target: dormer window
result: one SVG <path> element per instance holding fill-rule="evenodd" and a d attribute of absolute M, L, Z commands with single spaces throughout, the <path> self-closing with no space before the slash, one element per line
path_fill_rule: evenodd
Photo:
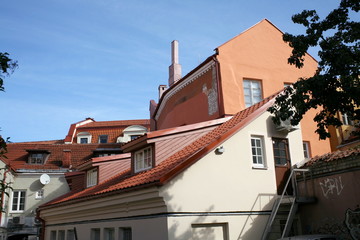
<path fill-rule="evenodd" d="M 29 164 L 44 164 L 46 161 L 48 157 L 50 152 L 46 150 L 26 150 L 29 152 L 28 163 Z"/>
<path fill-rule="evenodd" d="M 152 149 L 151 147 L 147 147 L 134 153 L 134 172 L 138 172 L 152 168 L 153 164 L 153 160 Z"/>
<path fill-rule="evenodd" d="M 99 139 L 98 142 L 101 143 L 108 143 L 108 135 L 99 135 Z"/>
<path fill-rule="evenodd" d="M 84 144 L 92 143 L 91 142 L 91 137 L 92 137 L 90 133 L 86 132 L 81 132 L 77 134 L 77 143 Z"/>
<path fill-rule="evenodd" d="M 93 169 L 87 171 L 87 178 L 86 176 L 87 187 L 89 187 L 97 185 L 98 175 L 98 173 L 97 168 L 93 168 Z"/>

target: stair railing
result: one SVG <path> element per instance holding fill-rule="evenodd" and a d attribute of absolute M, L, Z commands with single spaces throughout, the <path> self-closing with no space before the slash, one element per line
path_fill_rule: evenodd
<path fill-rule="evenodd" d="M 267 240 L 269 234 L 280 206 L 284 198 L 285 194 L 290 182 L 292 182 L 293 188 L 293 195 L 294 199 L 291 207 L 290 212 L 293 210 L 294 204 L 296 200 L 297 194 L 297 185 L 296 180 L 294 176 L 295 172 L 301 172 L 304 174 L 310 171 L 309 169 L 301 169 L 293 168 L 286 182 L 284 189 L 280 198 L 277 198 L 274 204 L 273 209 L 263 235 L 262 240 Z M 282 237 L 284 237 L 285 233 L 290 231 L 287 230 L 289 223 L 290 217 L 290 213 L 289 215 L 286 222 L 283 233 L 282 232 Z"/>

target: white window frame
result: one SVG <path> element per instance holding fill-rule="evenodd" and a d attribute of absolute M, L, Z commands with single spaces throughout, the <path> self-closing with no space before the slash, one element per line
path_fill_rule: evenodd
<path fill-rule="evenodd" d="M 12 191 L 11 206 L 11 211 L 9 212 L 23 212 L 25 211 L 26 197 L 26 190 L 14 190 Z M 13 207 L 14 201 L 14 197 L 15 193 L 19 193 L 18 194 L 16 205 L 16 209 L 14 211 Z M 20 206 L 23 205 L 23 209 L 20 209 Z M 22 201 L 23 199 L 23 203 Z"/>
<path fill-rule="evenodd" d="M 250 139 L 251 151 L 251 159 L 253 168 L 266 168 L 265 160 L 265 156 L 264 139 L 262 136 L 256 136 L 252 135 Z M 255 159 L 255 163 L 254 161 Z"/>
<path fill-rule="evenodd" d="M 36 199 L 43 199 L 44 197 L 44 189 L 39 189 L 41 190 L 36 191 L 35 198 Z"/>
<path fill-rule="evenodd" d="M 303 146 L 304 158 L 306 159 L 310 158 L 310 143 L 307 141 L 303 141 Z"/>
<path fill-rule="evenodd" d="M 152 147 L 150 146 L 135 152 L 134 155 L 134 171 L 135 173 L 149 169 L 151 169 L 153 164 Z"/>
<path fill-rule="evenodd" d="M 77 143 L 80 144 L 90 144 L 92 139 L 92 135 L 90 133 L 86 132 L 81 132 L 77 134 Z M 87 139 L 87 142 L 85 143 L 81 143 L 81 139 Z"/>
<path fill-rule="evenodd" d="M 244 79 L 243 81 L 243 85 L 244 99 L 245 107 L 249 107 L 259 102 L 263 99 L 262 88 L 262 82 L 259 80 L 248 79 Z M 257 89 L 259 93 L 257 94 L 261 94 L 259 96 L 253 92 Z M 247 102 L 246 97 L 248 95 L 250 102 Z M 246 87 L 247 83 L 246 85 L 247 82 L 250 86 L 248 87 Z M 259 88 L 255 87 L 256 84 L 257 86 L 258 84 Z M 247 95 L 247 91 L 248 89 L 248 93 Z M 259 99 L 256 98 L 260 97 L 259 98 Z"/>
<path fill-rule="evenodd" d="M 87 180 L 87 187 L 89 187 L 97 185 L 98 179 L 98 172 L 97 168 L 94 168 L 87 171 L 87 173 L 86 182 Z"/>

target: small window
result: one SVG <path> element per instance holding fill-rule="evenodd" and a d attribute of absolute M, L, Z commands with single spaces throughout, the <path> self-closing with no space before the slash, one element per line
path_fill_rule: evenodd
<path fill-rule="evenodd" d="M 86 144 L 91 143 L 91 139 L 92 137 L 90 133 L 86 132 L 81 132 L 77 134 L 77 143 L 84 144 Z"/>
<path fill-rule="evenodd" d="M 149 147 L 136 152 L 135 153 L 134 162 L 135 168 L 135 172 L 137 172 L 149 169 L 152 167 L 152 149 L 153 148 Z"/>
<path fill-rule="evenodd" d="M 104 240 L 115 240 L 115 233 L 114 228 L 104 228 Z"/>
<path fill-rule="evenodd" d="M 131 140 L 133 140 L 143 135 L 132 135 L 130 136 Z"/>
<path fill-rule="evenodd" d="M 94 169 L 88 170 L 87 173 L 87 187 L 89 187 L 93 186 L 97 184 L 97 176 L 98 178 L 97 170 L 95 167 Z"/>
<path fill-rule="evenodd" d="M 43 199 L 44 197 L 44 189 L 41 189 L 37 191 L 35 195 L 35 199 Z"/>
<path fill-rule="evenodd" d="M 342 123 L 345 125 L 352 125 L 353 127 L 354 123 L 354 122 L 351 117 L 350 117 L 345 113 L 346 114 L 342 114 Z"/>
<path fill-rule="evenodd" d="M 244 80 L 243 82 L 243 86 L 245 101 L 245 106 L 248 107 L 252 106 L 253 105 L 262 100 L 262 95 L 261 82 L 256 80 Z"/>
<path fill-rule="evenodd" d="M 98 228 L 95 228 L 91 229 L 91 237 L 90 235 L 91 240 L 100 240 L 100 229 Z"/>
<path fill-rule="evenodd" d="M 252 136 L 251 139 L 252 158 L 253 163 L 253 167 L 258 168 L 265 168 L 264 157 L 263 141 L 262 137 L 260 137 Z"/>
<path fill-rule="evenodd" d="M 303 144 L 304 158 L 310 158 L 310 149 L 309 142 L 305 141 L 304 140 Z"/>
<path fill-rule="evenodd" d="M 119 240 L 132 240 L 132 232 L 131 228 L 119 228 Z"/>
<path fill-rule="evenodd" d="M 108 143 L 108 135 L 99 135 L 99 143 Z"/>
<path fill-rule="evenodd" d="M 12 193 L 12 203 L 11 208 L 12 212 L 20 212 L 24 211 L 25 207 L 25 201 L 26 191 L 22 190 L 14 190 Z"/>
<path fill-rule="evenodd" d="M 65 240 L 65 231 L 63 230 L 59 230 L 58 233 L 58 240 Z"/>
<path fill-rule="evenodd" d="M 68 231 L 67 229 L 67 235 L 66 240 L 75 240 L 75 233 L 73 229 L 69 229 Z"/>
<path fill-rule="evenodd" d="M 29 163 L 32 164 L 42 164 L 44 163 L 45 155 L 44 153 L 32 153 L 30 154 Z"/>
<path fill-rule="evenodd" d="M 51 230 L 50 236 L 50 240 L 56 240 L 57 233 L 54 229 L 52 232 Z"/>

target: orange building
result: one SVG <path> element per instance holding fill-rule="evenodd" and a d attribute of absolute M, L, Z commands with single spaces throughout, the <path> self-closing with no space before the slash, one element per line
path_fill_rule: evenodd
<path fill-rule="evenodd" d="M 282 39 L 283 33 L 269 21 L 265 19 L 257 24 L 230 40 L 215 49 L 215 54 L 209 57 L 205 61 L 181 78 L 181 67 L 178 60 L 177 41 L 172 42 L 172 63 L 169 69 L 169 87 L 160 84 L 159 91 L 159 100 L 158 105 L 153 99 L 150 103 L 151 130 L 156 130 L 185 125 L 231 116 L 237 112 L 248 107 L 282 89 L 287 85 L 296 82 L 300 77 L 312 77 L 317 68 L 317 61 L 309 55 L 305 56 L 304 68 L 298 69 L 288 64 L 287 60 L 292 50 Z M 317 124 L 312 121 L 316 111 L 310 111 L 304 117 L 301 124 L 305 156 L 309 157 L 329 152 L 330 145 L 328 140 L 320 141 L 318 136 L 315 132 Z"/>

